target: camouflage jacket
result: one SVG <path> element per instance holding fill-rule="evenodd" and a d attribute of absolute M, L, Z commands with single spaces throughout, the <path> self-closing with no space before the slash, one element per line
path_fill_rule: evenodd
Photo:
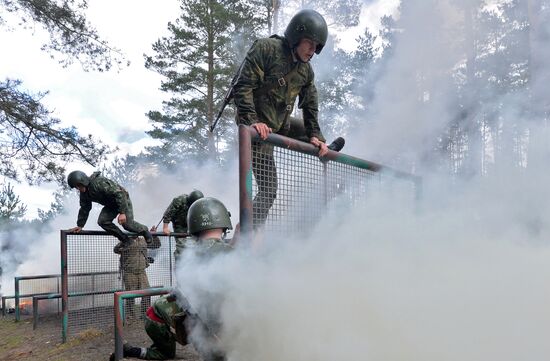
<path fill-rule="evenodd" d="M 233 89 L 234 99 L 237 110 L 237 124 L 250 125 L 259 122 L 265 123 L 276 133 L 286 135 L 290 127 L 289 117 L 291 109 L 287 115 L 287 106 L 292 109 L 298 96 L 299 100 L 298 107 L 302 109 L 305 129 L 308 137 L 316 137 L 321 140 L 325 141 L 318 123 L 318 97 L 316 88 L 314 84 L 314 73 L 310 63 L 302 63 L 296 60 L 287 44 L 286 39 L 278 36 L 257 40 L 249 50 L 244 61 L 239 77 Z M 287 83 L 279 86 L 278 79 L 286 76 L 293 67 L 298 67 L 289 75 Z M 267 86 L 268 91 L 266 93 L 266 84 L 278 84 L 274 87 Z"/>
<path fill-rule="evenodd" d="M 155 301 L 152 306 L 155 314 L 171 327 L 174 327 L 174 315 L 184 311 L 184 309 L 180 306 L 176 300 L 172 298 L 168 295 L 164 295 Z M 186 300 L 183 302 L 187 302 Z"/>
<path fill-rule="evenodd" d="M 143 272 L 149 265 L 149 261 L 147 257 L 147 248 L 155 249 L 161 246 L 159 237 L 153 237 L 153 241 L 151 245 L 148 246 L 143 236 L 140 236 L 133 239 L 127 244 L 120 242 L 113 248 L 113 252 L 120 255 L 120 270 L 123 272 L 137 274 Z"/>
<path fill-rule="evenodd" d="M 208 258 L 213 257 L 219 254 L 223 254 L 233 250 L 233 247 L 227 243 L 223 240 L 218 239 L 214 238 L 209 238 L 211 239 L 197 240 L 197 254 L 201 257 Z"/>
<path fill-rule="evenodd" d="M 183 194 L 173 199 L 168 207 L 164 213 L 163 218 L 163 223 L 168 223 L 172 222 L 175 233 L 176 232 L 187 233 L 187 213 L 189 208 L 187 204 L 187 195 Z"/>
<path fill-rule="evenodd" d="M 85 193 L 80 193 L 80 208 L 77 220 L 77 226 L 84 227 L 88 218 L 89 213 L 92 207 L 92 202 L 98 203 L 117 211 L 119 213 L 126 213 L 128 206 L 127 200 L 129 195 L 125 189 L 115 182 L 100 175 L 100 172 L 94 172 L 90 177 L 90 181 Z"/>

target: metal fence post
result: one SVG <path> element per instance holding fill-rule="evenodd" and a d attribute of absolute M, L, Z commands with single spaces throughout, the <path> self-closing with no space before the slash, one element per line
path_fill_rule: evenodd
<path fill-rule="evenodd" d="M 252 234 L 253 223 L 252 192 L 252 152 L 251 147 L 252 145 L 250 131 L 245 125 L 239 125 L 239 189 L 240 211 L 240 226 L 241 238 L 245 238 L 249 240 Z"/>
<path fill-rule="evenodd" d="M 61 265 L 62 301 L 62 341 L 64 344 L 67 340 L 68 314 L 68 280 L 67 257 L 67 234 L 65 230 L 60 230 L 61 248 Z"/>
<path fill-rule="evenodd" d="M 168 239 L 169 254 L 170 272 L 170 286 L 173 286 L 173 275 L 175 271 L 175 260 L 173 264 L 172 257 L 173 257 L 172 246 L 172 236 L 169 236 Z"/>
<path fill-rule="evenodd" d="M 114 329 L 115 339 L 115 361 L 123 360 L 123 343 L 124 339 L 123 334 L 123 329 L 124 309 L 123 305 L 125 299 L 133 299 L 146 296 L 152 296 L 166 294 L 171 292 L 173 288 L 167 287 L 160 288 L 153 288 L 141 290 L 114 292 L 114 321 L 115 325 Z"/>
<path fill-rule="evenodd" d="M 15 289 L 15 322 L 21 321 L 20 320 L 20 301 L 19 294 L 20 296 L 19 281 L 19 277 L 14 277 Z"/>

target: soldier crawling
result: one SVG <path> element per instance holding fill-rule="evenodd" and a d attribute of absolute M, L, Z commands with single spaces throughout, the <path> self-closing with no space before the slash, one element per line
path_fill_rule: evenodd
<path fill-rule="evenodd" d="M 121 242 L 126 243 L 130 241 L 129 236 L 112 222 L 115 217 L 125 230 L 136 233 L 144 237 L 147 243 L 152 243 L 152 236 L 147 227 L 134 220 L 132 203 L 128 193 L 124 188 L 115 182 L 107 178 L 100 175 L 100 172 L 94 172 L 89 178 L 84 172 L 76 170 L 70 173 L 67 178 L 68 185 L 72 188 L 77 188 L 80 193 L 80 208 L 77 221 L 77 226 L 68 230 L 70 232 L 80 232 L 86 223 L 92 206 L 92 202 L 100 203 L 104 206 L 99 215 L 98 220 L 98 225 Z"/>
<path fill-rule="evenodd" d="M 201 310 L 208 310 L 198 315 L 192 308 L 185 297 L 177 291 L 161 297 L 146 311 L 145 329 L 153 344 L 147 348 L 135 347 L 125 343 L 123 350 L 123 356 L 152 360 L 159 360 L 174 359 L 176 351 L 176 342 L 185 345 L 191 342 L 204 361 L 225 361 L 225 355 L 220 346 L 218 335 L 220 330 L 219 315 L 216 305 L 202 305 Z M 226 231 L 232 227 L 229 213 L 223 203 L 214 198 L 207 197 L 196 201 L 189 209 L 187 221 L 189 232 L 197 238 L 196 254 L 199 259 L 209 260 L 217 254 L 228 252 L 233 249 L 223 239 Z M 110 360 L 114 360 L 113 353 Z"/>

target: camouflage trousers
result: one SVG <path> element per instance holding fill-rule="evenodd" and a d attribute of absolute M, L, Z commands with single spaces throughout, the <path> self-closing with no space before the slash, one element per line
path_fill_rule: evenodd
<path fill-rule="evenodd" d="M 252 146 L 252 167 L 258 190 L 253 201 L 253 225 L 256 227 L 263 225 L 273 204 L 277 194 L 278 183 L 277 176 L 277 171 L 273 154 L 273 145 L 264 143 L 254 143 Z"/>
<path fill-rule="evenodd" d="M 118 211 L 107 206 L 105 206 L 101 211 L 98 218 L 98 225 L 108 233 L 112 235 L 122 242 L 128 242 L 128 236 L 118 227 L 112 221 L 117 217 Z M 121 226 L 127 231 L 136 233 L 142 236 L 146 236 L 148 233 L 148 229 L 145 225 L 141 224 L 134 220 L 133 209 L 131 201 L 128 195 L 126 195 L 128 208 L 125 214 L 126 216 L 126 222 Z"/>
<path fill-rule="evenodd" d="M 144 270 L 138 273 L 126 272 L 122 272 L 122 276 L 125 290 L 139 290 L 144 289 L 150 287 L 146 272 Z M 135 317 L 135 299 L 125 299 L 125 312 L 128 317 Z M 140 306 L 140 315 L 144 316 L 147 309 L 151 304 L 151 297 L 146 296 L 142 298 Z"/>
<path fill-rule="evenodd" d="M 147 348 L 145 359 L 152 360 L 159 360 L 172 359 L 175 357 L 176 349 L 176 340 L 174 335 L 167 324 L 157 322 L 145 317 L 145 329 L 147 334 L 153 342 L 151 346 Z"/>

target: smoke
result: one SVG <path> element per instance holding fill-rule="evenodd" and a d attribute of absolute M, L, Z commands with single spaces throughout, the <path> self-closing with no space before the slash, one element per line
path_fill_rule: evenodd
<path fill-rule="evenodd" d="M 306 239 L 266 239 L 261 249 L 253 250 L 243 247 L 199 266 L 189 259 L 178 266 L 178 285 L 193 307 L 217 304 L 222 329 L 219 335 L 230 360 L 480 360 L 547 359 L 550 355 L 550 314 L 546 311 L 550 298 L 550 287 L 546 279 L 550 271 L 549 227 L 547 220 L 550 211 L 548 181 L 548 134 L 544 122 L 535 124 L 531 115 L 522 110 L 534 100 L 525 92 L 520 91 L 510 94 L 490 94 L 492 101 L 502 103 L 501 120 L 512 119 L 529 130 L 530 141 L 527 168 L 503 166 L 481 177 L 459 180 L 428 164 L 422 169 L 424 196 L 414 211 L 409 211 L 393 194 L 381 192 L 364 204 L 351 207 L 335 201 Z M 434 142 L 459 112 L 449 70 L 461 65 L 466 49 L 456 36 L 461 19 L 453 1 L 408 1 L 401 9 L 400 24 L 403 28 L 396 36 L 390 60 L 373 88 L 374 98 L 368 120 L 349 136 L 344 152 L 382 163 L 404 159 L 403 164 L 411 164 L 431 153 L 434 160 Z M 516 163 L 517 155 L 499 152 L 499 165 Z M 489 159 L 498 155 L 490 136 L 486 140 Z M 542 56 L 537 73 L 546 78 L 549 68 Z M 547 109 L 542 98 L 534 105 L 534 109 Z M 549 49 L 547 42 L 539 38 L 539 47 Z M 420 89 L 418 74 L 423 76 Z"/>
<path fill-rule="evenodd" d="M 550 231 L 544 224 L 533 237 L 529 215 L 529 198 L 518 199 L 517 194 L 505 185 L 494 189 L 489 182 L 465 190 L 463 194 L 445 195 L 445 187 L 430 186 L 439 190 L 426 197 L 416 212 L 405 211 L 400 200 L 390 204 L 384 200 L 391 196 L 382 194 L 367 205 L 354 208 L 336 207 L 313 229 L 308 239 L 269 239 L 261 250 L 238 249 L 233 253 L 214 258 L 211 262 L 199 267 L 188 259 L 180 264 L 177 283 L 192 305 L 219 304 L 222 326 L 221 338 L 231 360 L 332 360 L 337 359 L 360 360 L 378 359 L 393 360 L 484 360 L 488 359 L 517 360 L 528 354 L 533 359 L 545 359 L 550 353 L 546 339 L 550 332 L 550 316 L 545 310 L 550 297 L 546 276 L 550 270 L 550 251 L 539 242 L 549 237 Z"/>
<path fill-rule="evenodd" d="M 233 216 L 233 225 L 237 224 L 238 206 L 238 170 L 234 158 L 224 167 L 210 163 L 199 165 L 190 162 L 173 173 L 161 173 L 146 164 L 142 164 L 138 168 L 143 176 L 139 182 L 128 187 L 133 206 L 135 220 L 148 226 L 156 225 L 173 198 L 196 189 L 201 190 L 205 196 L 215 197 L 222 200 Z M 79 206 L 79 194 L 73 191 L 66 200 L 63 213 L 52 220 L 48 226 L 19 228 L 13 232 L 2 234 L 1 241 L 2 250 L 0 261 L 3 270 L 2 274 L 1 289 L 3 295 L 14 295 L 14 276 L 24 276 L 60 273 L 60 230 L 75 227 Z M 102 206 L 94 203 L 84 230 L 102 230 L 97 224 L 97 219 Z M 100 258 L 105 250 L 99 248 L 97 254 L 90 254 L 90 263 L 94 257 Z"/>

